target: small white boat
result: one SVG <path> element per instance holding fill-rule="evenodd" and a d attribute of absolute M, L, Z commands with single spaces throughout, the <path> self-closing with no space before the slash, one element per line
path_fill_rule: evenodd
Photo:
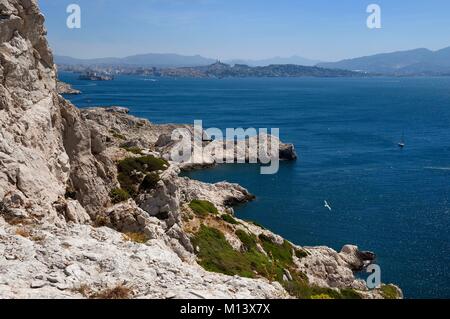
<path fill-rule="evenodd" d="M 402 149 L 406 146 L 404 138 L 404 134 L 402 134 L 402 136 L 401 140 L 398 144 L 398 147 Z"/>

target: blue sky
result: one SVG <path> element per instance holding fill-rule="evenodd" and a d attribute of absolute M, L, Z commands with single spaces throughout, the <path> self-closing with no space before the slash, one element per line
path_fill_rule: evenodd
<path fill-rule="evenodd" d="M 217 0 L 43 0 L 38 0 L 46 19 L 50 44 L 56 54 L 72 56 L 82 58 L 124 56 L 142 53 L 175 53 L 191 55 L 199 54 L 207 57 L 223 59 L 242 58 L 258 59 L 279 56 L 299 55 L 310 58 L 328 61 L 377 53 L 422 47 L 437 49 L 450 46 L 450 1 L 445 0 Z M 382 11 L 382 29 L 371 30 L 366 27 L 366 7 L 372 3 L 380 4 Z M 82 11 L 82 29 L 68 29 L 66 25 L 66 7 L 72 3 L 80 4 Z"/>

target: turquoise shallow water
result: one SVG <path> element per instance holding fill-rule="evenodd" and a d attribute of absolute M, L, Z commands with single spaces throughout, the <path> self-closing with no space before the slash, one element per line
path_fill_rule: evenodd
<path fill-rule="evenodd" d="M 242 184 L 258 197 L 256 201 L 237 208 L 237 215 L 242 218 L 255 220 L 292 241 L 302 245 L 327 245 L 337 249 L 348 243 L 358 244 L 362 249 L 376 251 L 382 271 L 382 281 L 400 284 L 408 298 L 450 298 L 450 78 L 384 78 L 362 79 L 230 79 L 216 80 L 194 79 L 149 79 L 123 76 L 112 82 L 79 82 L 74 74 L 64 73 L 60 77 L 85 93 L 79 96 L 68 96 L 79 107 L 98 105 L 120 105 L 129 107 L 134 115 L 147 118 L 156 123 L 192 123 L 196 119 L 203 119 L 205 127 L 280 127 L 282 140 L 296 145 L 300 157 L 297 162 L 285 162 L 277 175 L 265 176 L 259 175 L 259 167 L 254 165 L 227 165 L 188 174 L 194 178 L 211 182 L 225 180 Z M 403 131 L 408 146 L 402 151 L 397 146 Z M 325 199 L 334 207 L 332 214 L 322 206 Z"/>

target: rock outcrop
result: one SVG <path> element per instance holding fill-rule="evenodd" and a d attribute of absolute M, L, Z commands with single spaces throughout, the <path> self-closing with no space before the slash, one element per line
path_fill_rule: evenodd
<path fill-rule="evenodd" d="M 58 97 L 56 93 L 56 76 L 51 53 L 48 48 L 43 25 L 44 18 L 40 13 L 34 1 L 11 1 L 1 0 L 0 5 L 0 63 L 0 171 L 0 196 L 4 210 L 9 218 L 24 216 L 32 218 L 46 218 L 55 220 L 59 218 L 53 204 L 65 195 L 65 186 L 70 174 L 70 160 L 64 148 L 62 132 L 63 126 Z"/>
<path fill-rule="evenodd" d="M 81 91 L 79 90 L 74 89 L 70 84 L 60 81 L 57 81 L 57 93 L 63 95 L 77 95 L 81 94 Z"/>
<path fill-rule="evenodd" d="M 379 291 L 368 291 L 363 282 L 356 280 L 352 271 L 364 266 L 373 257 L 369 252 L 361 253 L 356 247 L 346 246 L 340 254 L 326 247 L 304 248 L 293 245 L 277 235 L 254 224 L 233 218 L 232 205 L 252 200 L 254 196 L 241 186 L 224 182 L 212 185 L 180 177 L 179 173 L 183 166 L 173 162 L 167 156 L 175 145 L 169 138 L 175 128 L 193 129 L 188 125 L 156 125 L 128 114 L 128 110 L 119 107 L 79 110 L 58 94 L 55 66 L 45 36 L 44 21 L 35 0 L 0 0 L 0 298 L 96 298 L 102 290 L 119 286 L 127 288 L 132 298 L 290 298 L 283 281 L 293 281 L 300 275 L 302 284 L 338 290 L 349 288 L 356 289 L 364 298 L 382 298 Z M 247 242 L 236 234 L 249 234 L 252 252 L 273 263 L 277 262 L 266 250 L 272 247 L 284 247 L 289 255 L 300 251 L 306 255 L 285 262 L 292 268 L 283 270 L 283 280 L 275 280 L 256 272 L 238 276 L 210 273 L 197 264 L 201 261 L 195 239 L 202 226 L 214 227 L 219 242 L 223 236 L 237 254 L 250 249 Z M 292 160 L 296 157 L 293 145 L 283 144 L 280 151 L 281 158 Z M 199 166 L 214 164 L 217 159 L 212 158 Z M 200 210 L 195 212 L 193 204 L 197 201 Z"/>
<path fill-rule="evenodd" d="M 225 298 L 284 298 L 289 297 L 279 283 L 269 283 L 266 279 L 255 280 L 228 276 L 206 272 L 198 266 L 185 263 L 167 246 L 161 240 L 151 240 L 145 244 L 133 242 L 125 236 L 108 228 L 94 228 L 90 226 L 73 224 L 65 227 L 55 227 L 51 225 L 30 228 L 29 232 L 24 226 L 10 226 L 0 217 L 0 281 L 0 297 L 5 298 L 94 298 L 95 294 L 112 287 L 123 286 L 130 289 L 130 298 L 182 298 L 186 299 Z"/>

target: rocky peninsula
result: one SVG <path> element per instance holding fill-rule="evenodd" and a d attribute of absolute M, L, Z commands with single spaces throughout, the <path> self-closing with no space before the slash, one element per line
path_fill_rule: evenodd
<path fill-rule="evenodd" d="M 173 144 L 166 138 L 177 125 L 158 125 L 129 115 L 126 109 L 118 107 L 80 110 L 58 94 L 56 70 L 47 42 L 43 16 L 34 0 L 0 0 L 0 298 L 323 298 L 402 298 L 401 290 L 393 285 L 383 285 L 378 289 L 368 291 L 364 281 L 355 278 L 354 273 L 372 261 L 373 255 L 348 244 L 340 253 L 326 247 L 300 247 L 251 222 L 234 217 L 232 205 L 251 200 L 255 197 L 240 185 L 226 183 L 208 184 L 179 176 L 182 167 L 166 156 Z M 286 159 L 294 158 L 292 145 L 285 145 L 283 153 Z"/>

